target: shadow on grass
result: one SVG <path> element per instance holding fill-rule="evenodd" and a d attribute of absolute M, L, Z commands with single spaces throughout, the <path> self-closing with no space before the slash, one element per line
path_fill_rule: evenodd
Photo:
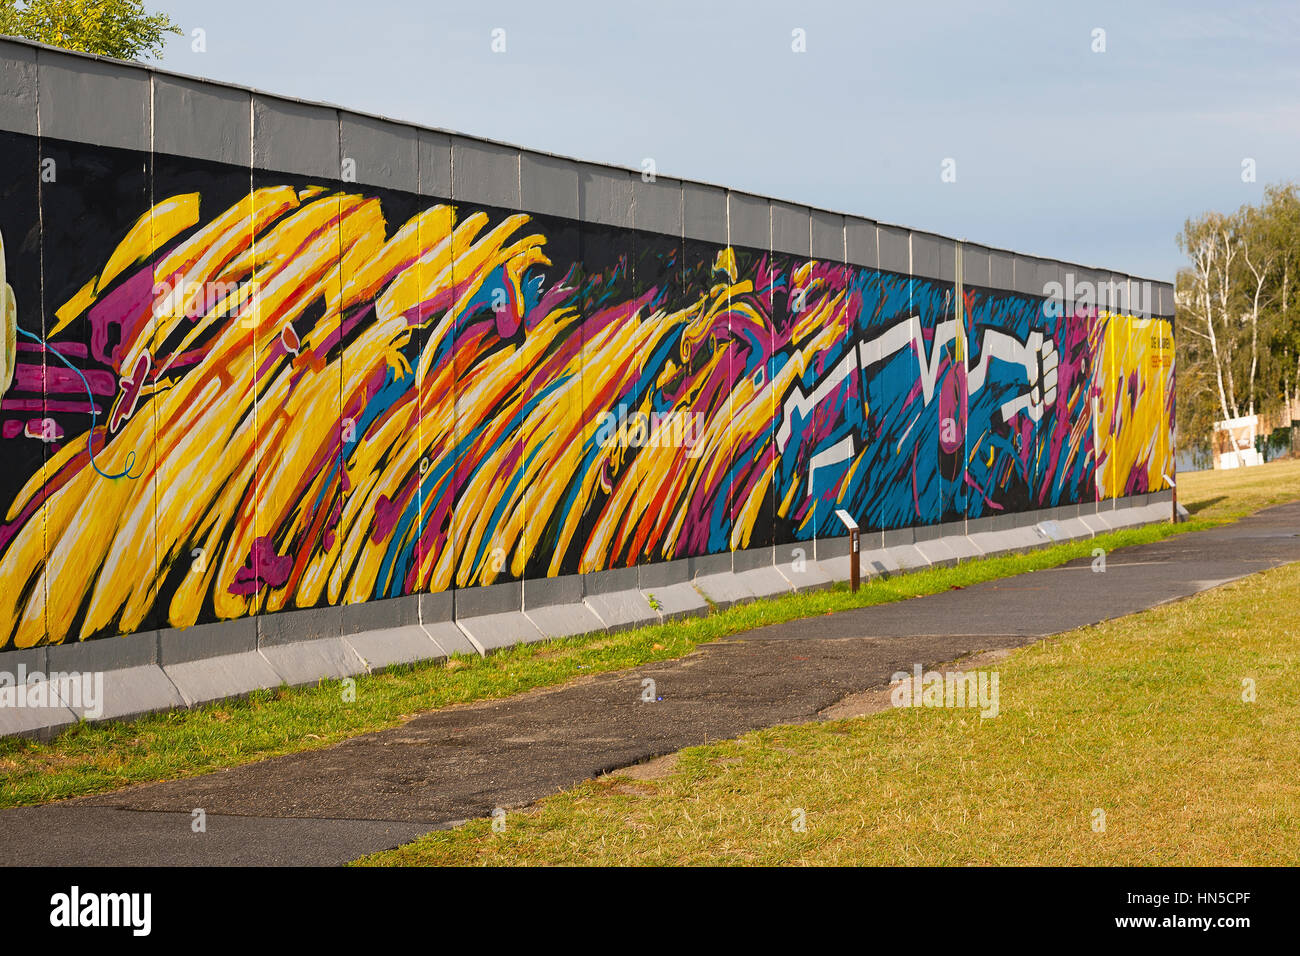
<path fill-rule="evenodd" d="M 1196 514 L 1214 505 L 1227 500 L 1228 495 L 1220 495 L 1215 497 L 1201 500 L 1191 504 L 1184 504 L 1189 514 Z"/>

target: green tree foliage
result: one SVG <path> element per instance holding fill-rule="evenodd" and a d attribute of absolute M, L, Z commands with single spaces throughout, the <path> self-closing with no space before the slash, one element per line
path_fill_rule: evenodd
<path fill-rule="evenodd" d="M 1260 205 L 1246 205 L 1231 215 L 1211 211 L 1187 220 L 1177 242 L 1191 263 L 1178 273 L 1176 289 L 1176 338 L 1178 357 L 1178 426 L 1185 441 L 1198 442 L 1208 437 L 1214 421 L 1256 414 L 1279 414 L 1285 418 L 1300 412 L 1300 188 L 1290 183 L 1268 187 Z"/>
<path fill-rule="evenodd" d="M 72 50 L 128 60 L 147 54 L 156 58 L 162 56 L 165 34 L 182 34 L 179 27 L 164 13 L 147 13 L 141 0 L 0 0 L 0 34 L 21 37 Z"/>

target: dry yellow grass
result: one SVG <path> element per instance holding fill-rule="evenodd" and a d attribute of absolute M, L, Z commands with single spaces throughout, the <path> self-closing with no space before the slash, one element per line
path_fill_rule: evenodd
<path fill-rule="evenodd" d="M 1250 468 L 1183 473 L 1177 476 L 1179 501 L 1197 518 L 1216 518 L 1254 512 L 1266 507 L 1300 498 L 1300 459 L 1278 461 Z"/>

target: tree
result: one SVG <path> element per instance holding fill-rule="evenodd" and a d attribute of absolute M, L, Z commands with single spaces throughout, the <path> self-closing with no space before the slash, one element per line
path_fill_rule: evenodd
<path fill-rule="evenodd" d="M 1219 410 L 1224 420 L 1239 416 L 1232 368 L 1236 340 L 1231 319 L 1231 272 L 1237 249 L 1231 235 L 1232 227 L 1230 218 L 1217 213 L 1208 213 L 1196 220 L 1188 219 L 1178 240 L 1180 248 L 1192 259 L 1192 267 L 1185 279 L 1183 293 L 1182 330 L 1205 343 L 1209 350 L 1209 362 L 1215 377 Z"/>
<path fill-rule="evenodd" d="M 130 60 L 145 54 L 161 58 L 166 33 L 182 35 L 181 29 L 164 13 L 149 14 L 140 0 L 0 0 L 0 33 L 29 39 L 71 50 Z"/>
<path fill-rule="evenodd" d="M 1250 365 L 1248 378 L 1247 415 L 1256 414 L 1256 384 L 1260 368 L 1259 341 L 1261 306 L 1267 304 L 1266 291 L 1274 265 L 1282 252 L 1273 241 L 1269 212 L 1267 208 L 1244 207 L 1239 213 L 1237 219 L 1237 238 L 1243 260 L 1249 273 L 1245 288 L 1247 300 L 1247 316 L 1250 329 Z"/>
<path fill-rule="evenodd" d="M 1268 339 L 1268 351 L 1278 359 L 1273 372 L 1289 417 L 1293 419 L 1300 404 L 1300 283 L 1300 191 L 1294 183 L 1267 188 L 1265 207 L 1270 213 L 1267 218 L 1270 242 L 1277 260 L 1273 269 L 1271 303 L 1274 315 Z"/>
<path fill-rule="evenodd" d="M 1191 439 L 1209 435 L 1214 421 L 1253 415 L 1289 424 L 1300 407 L 1300 191 L 1294 183 L 1269 187 L 1261 204 L 1245 206 L 1230 215 L 1212 212 L 1187 220 L 1177 242 L 1190 261 L 1177 277 L 1176 312 L 1179 379 L 1178 424 L 1181 434 Z"/>

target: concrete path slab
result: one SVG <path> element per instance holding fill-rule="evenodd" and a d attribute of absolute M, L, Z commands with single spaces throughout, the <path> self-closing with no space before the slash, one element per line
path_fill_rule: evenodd
<path fill-rule="evenodd" d="M 877 549 L 861 552 L 859 558 L 861 579 L 865 581 L 873 577 L 898 573 L 903 569 L 896 557 L 892 554 L 892 549 Z M 836 581 L 850 581 L 850 558 L 847 554 L 833 557 L 819 559 L 818 564 Z"/>
<path fill-rule="evenodd" d="M 353 650 L 340 638 L 316 638 L 311 640 L 261 646 L 259 651 L 267 660 L 283 682 L 291 686 L 311 685 L 325 679 L 340 679 L 365 672 L 365 665 Z"/>
<path fill-rule="evenodd" d="M 998 555 L 1010 550 L 1012 544 L 1007 531 L 985 531 L 972 533 L 969 537 L 972 543 L 986 556 Z"/>
<path fill-rule="evenodd" d="M 735 573 L 743 584 L 755 597 L 764 598 L 787 595 L 793 592 L 793 588 L 791 584 L 774 565 L 755 568 Z"/>
<path fill-rule="evenodd" d="M 819 590 L 830 586 L 833 582 L 833 578 L 819 561 L 805 557 L 801 563 L 787 562 L 777 567 L 778 571 L 785 577 L 795 591 Z"/>
<path fill-rule="evenodd" d="M 1093 535 L 1102 534 L 1112 530 L 1109 524 L 1097 514 L 1081 514 L 1079 519 L 1084 525 Z"/>
<path fill-rule="evenodd" d="M 422 624 L 423 628 L 447 656 L 457 653 L 470 654 L 481 654 L 484 650 L 476 646 L 465 632 L 455 622 L 445 621 L 426 622 Z"/>
<path fill-rule="evenodd" d="M 1108 521 L 1113 529 L 1129 527 L 1145 521 L 1145 508 L 1125 508 L 1103 513 L 1104 519 Z"/>
<path fill-rule="evenodd" d="M 1172 513 L 1171 503 L 1167 502 L 1157 502 L 1136 510 L 1140 512 L 1142 516 L 1138 524 L 1144 524 L 1170 520 Z"/>
<path fill-rule="evenodd" d="M 604 630 L 604 623 L 584 604 L 556 604 L 524 609 L 524 613 L 543 635 L 550 638 L 571 636 Z"/>
<path fill-rule="evenodd" d="M 532 622 L 520 611 L 508 611 L 458 619 L 456 623 L 485 652 L 509 647 L 519 643 L 529 643 L 543 640 L 544 636 Z"/>
<path fill-rule="evenodd" d="M 1059 522 L 1060 529 L 1065 533 L 1069 540 L 1075 540 L 1083 538 L 1089 538 L 1095 536 L 1095 532 L 1079 517 L 1065 519 Z"/>
<path fill-rule="evenodd" d="M 738 603 L 755 599 L 755 595 L 748 587 L 743 578 L 731 571 L 696 576 L 694 585 L 707 599 L 720 608 L 724 609 Z"/>
<path fill-rule="evenodd" d="M 1029 525 L 1010 529 L 1004 532 L 1011 545 L 1010 551 L 1028 551 L 1052 543 L 1050 538 L 1035 525 Z"/>
<path fill-rule="evenodd" d="M 707 613 L 708 605 L 704 598 L 691 584 L 679 582 L 641 590 L 646 603 L 659 615 L 661 620 L 666 621 Z"/>
<path fill-rule="evenodd" d="M 95 712 L 91 713 L 84 700 L 61 700 L 79 718 L 88 714 L 93 719 L 126 719 L 157 710 L 163 710 L 184 706 L 184 700 L 174 684 L 156 663 L 102 672 L 102 700 L 95 702 Z"/>
<path fill-rule="evenodd" d="M 850 576 L 850 559 L 848 555 L 836 555 L 817 559 L 819 566 L 831 577 L 832 581 L 848 581 Z M 866 575 L 867 571 L 866 554 L 860 556 L 862 573 Z"/>
<path fill-rule="evenodd" d="M 930 566 L 930 561 L 920 549 L 914 543 L 904 545 L 896 545 L 885 549 L 891 558 L 901 569 L 906 570 L 922 569 Z"/>
<path fill-rule="evenodd" d="M 1057 520 L 1051 519 L 1038 522 L 1037 526 L 1040 531 L 1054 542 L 1059 543 L 1069 540 Z"/>
<path fill-rule="evenodd" d="M 862 552 L 860 556 L 860 570 L 863 575 L 880 576 L 880 575 L 897 573 L 903 569 L 888 549 L 876 549 Z M 846 570 L 845 580 L 848 576 Z"/>
<path fill-rule="evenodd" d="M 361 659 L 370 671 L 380 670 L 390 666 L 443 657 L 445 653 L 423 628 L 418 625 L 403 626 L 362 632 L 345 636 L 344 641 Z"/>
<path fill-rule="evenodd" d="M 52 737 L 65 728 L 77 722 L 77 715 L 64 706 L 0 706 L 0 735 L 15 735 L 34 736 L 39 739 L 46 739 Z M 20 688 L 13 692 L 26 694 L 26 683 Z"/>
<path fill-rule="evenodd" d="M 969 537 L 965 535 L 949 535 L 940 539 L 956 557 L 960 561 L 971 560 L 982 556 L 982 552 L 971 542 Z"/>
<path fill-rule="evenodd" d="M 280 676 L 263 656 L 254 650 L 242 653 L 226 655 L 165 665 L 163 669 L 190 706 L 248 694 L 255 690 L 279 684 Z"/>
<path fill-rule="evenodd" d="M 929 564 L 941 566 L 954 564 L 957 560 L 957 555 L 948 545 L 945 538 L 938 538 L 916 543 L 914 547 L 926 560 Z"/>
<path fill-rule="evenodd" d="M 615 630 L 639 627 L 659 622 L 659 617 L 640 591 L 632 589 L 596 594 L 588 594 L 583 601 L 606 629 Z"/>

